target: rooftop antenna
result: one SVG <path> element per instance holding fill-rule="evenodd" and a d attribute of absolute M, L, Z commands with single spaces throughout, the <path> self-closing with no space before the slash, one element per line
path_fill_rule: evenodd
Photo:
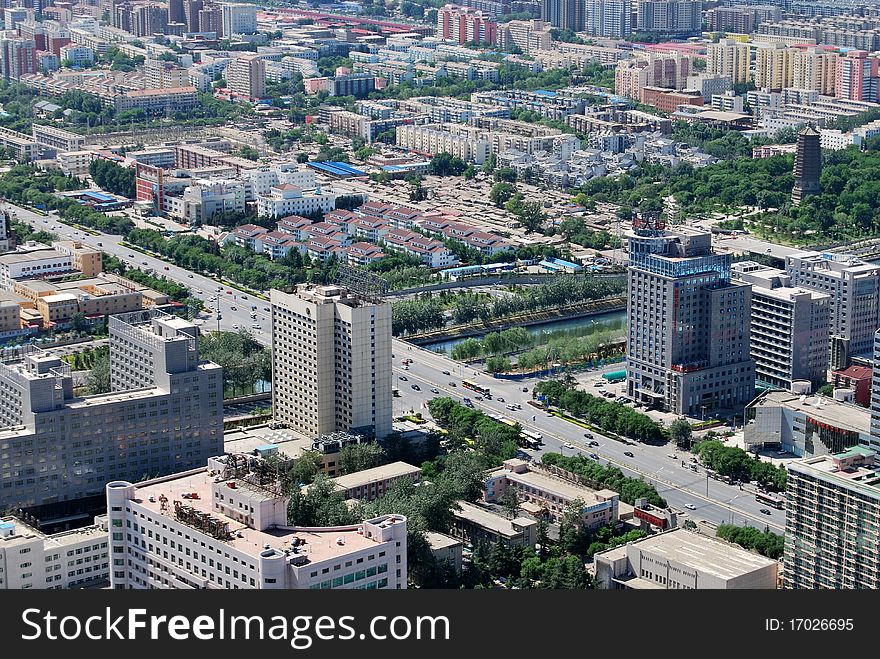
<path fill-rule="evenodd" d="M 333 283 L 343 288 L 358 297 L 375 304 L 382 302 L 388 293 L 388 282 L 377 275 L 346 265 L 340 265 L 333 279 Z"/>

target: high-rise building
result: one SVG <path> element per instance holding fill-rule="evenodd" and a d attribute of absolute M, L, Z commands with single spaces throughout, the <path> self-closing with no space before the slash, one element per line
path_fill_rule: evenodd
<path fill-rule="evenodd" d="M 615 94 L 642 101 L 642 90 L 646 87 L 655 87 L 667 90 L 679 90 L 685 88 L 690 71 L 690 58 L 684 57 L 677 53 L 673 54 L 656 54 L 652 53 L 644 57 L 618 61 L 615 71 Z"/>
<path fill-rule="evenodd" d="M 36 53 L 34 41 L 20 38 L 0 38 L 0 72 L 5 80 L 18 80 L 22 75 L 36 73 Z"/>
<path fill-rule="evenodd" d="M 709 31 L 714 32 L 729 32 L 739 34 L 751 34 L 754 30 L 754 14 L 746 7 L 716 7 L 706 11 L 706 20 Z"/>
<path fill-rule="evenodd" d="M 830 368 L 834 370 L 847 367 L 854 355 L 872 355 L 875 332 L 880 325 L 880 266 L 863 261 L 851 255 L 813 252 L 800 252 L 787 256 L 786 261 L 786 271 L 791 277 L 792 285 L 829 294 L 835 302 L 830 306 Z"/>
<path fill-rule="evenodd" d="M 189 78 L 187 70 L 172 62 L 161 60 L 148 59 L 144 65 L 144 72 L 146 76 L 147 89 L 176 88 L 184 87 L 189 85 Z"/>
<path fill-rule="evenodd" d="M 822 167 L 821 145 L 821 135 L 813 126 L 809 125 L 798 132 L 794 169 L 795 183 L 792 192 L 792 203 L 798 206 L 805 196 L 812 194 L 817 194 L 821 192 L 820 179 Z"/>
<path fill-rule="evenodd" d="M 189 32 L 196 32 L 215 31 L 213 30 L 206 30 L 201 27 L 200 22 L 200 12 L 204 10 L 204 5 L 203 0 L 184 0 L 183 4 L 184 16 L 184 22 Z M 216 30 L 218 34 L 222 31 L 222 12 L 218 7 L 210 10 L 218 15 L 218 22 Z"/>
<path fill-rule="evenodd" d="M 497 40 L 497 23 L 486 14 L 480 11 L 452 4 L 448 4 L 438 10 L 437 17 L 437 36 L 442 39 L 458 43 L 495 44 Z"/>
<path fill-rule="evenodd" d="M 755 52 L 755 86 L 760 90 L 779 91 L 792 85 L 794 77 L 794 59 L 798 51 L 778 42 L 759 46 Z"/>
<path fill-rule="evenodd" d="M 702 0 L 638 0 L 637 7 L 637 19 L 636 32 L 645 33 L 678 34 L 699 34 L 702 27 Z"/>
<path fill-rule="evenodd" d="M 589 35 L 613 38 L 627 38 L 632 32 L 631 18 L 632 14 L 632 0 L 585 0 L 585 30 Z"/>
<path fill-rule="evenodd" d="M 259 99 L 266 96 L 266 62 L 258 55 L 247 55 L 232 60 L 228 66 L 226 72 L 228 88 L 234 93 L 252 99 Z"/>
<path fill-rule="evenodd" d="M 800 89 L 816 90 L 823 95 L 834 96 L 836 85 L 837 62 L 840 58 L 837 53 L 829 52 L 821 47 L 812 47 L 797 52 L 794 58 L 793 67 L 793 79 L 791 85 L 785 85 Z"/>
<path fill-rule="evenodd" d="M 838 57 L 835 62 L 836 67 L 834 96 L 851 100 L 876 102 L 880 96 L 880 71 L 878 71 L 878 57 L 869 57 L 867 51 L 856 50 L 847 52 L 843 57 Z"/>
<path fill-rule="evenodd" d="M 118 477 L 138 481 L 146 477 L 172 473 L 204 465 L 208 457 L 223 452 L 222 367 L 198 359 L 197 327 L 178 318 L 156 311 L 125 314 L 110 317 L 110 376 L 113 392 L 85 397 L 74 396 L 70 367 L 54 354 L 25 348 L 0 365 L 0 428 L 0 461 L 0 507 L 46 507 L 47 515 L 70 513 L 78 500 L 100 496 L 106 483 Z"/>
<path fill-rule="evenodd" d="M 739 408 L 754 397 L 755 367 L 749 354 L 751 290 L 749 285 L 731 282 L 731 255 L 712 253 L 710 233 L 686 228 L 671 230 L 638 228 L 629 233 L 627 391 L 632 399 L 681 415 L 699 416 L 715 410 Z"/>
<path fill-rule="evenodd" d="M 750 75 L 750 47 L 748 43 L 739 42 L 731 39 L 723 39 L 716 43 L 711 43 L 707 45 L 706 73 L 711 74 L 729 76 L 734 84 L 748 82 Z"/>
<path fill-rule="evenodd" d="M 288 496 L 270 485 L 264 485 L 235 460 L 248 456 L 234 455 L 210 460 L 207 464 L 220 475 L 215 477 L 205 467 L 135 484 L 119 480 L 106 484 L 110 554 L 127 558 L 111 565 L 110 580 L 113 589 L 406 589 L 407 581 L 406 518 L 401 515 L 382 515 L 354 525 L 328 528 L 299 528 L 288 526 Z"/>
<path fill-rule="evenodd" d="M 271 290 L 274 369 L 272 386 L 274 419 L 305 434 L 317 437 L 339 431 L 357 431 L 383 438 L 391 432 L 392 401 L 391 303 L 370 300 L 337 286 L 317 286 L 299 285 L 294 293 Z"/>
<path fill-rule="evenodd" d="M 808 380 L 815 388 L 825 383 L 829 360 L 829 317 L 831 302 L 831 295 L 791 285 L 791 276 L 783 271 L 750 261 L 732 264 L 733 279 L 752 285 L 750 325 L 750 354 L 755 362 L 756 384 L 789 390 L 795 380 Z"/>
<path fill-rule="evenodd" d="M 204 32 L 213 32 L 217 34 L 222 34 L 222 14 L 220 10 L 215 8 L 202 9 L 197 12 L 197 31 Z"/>
<path fill-rule="evenodd" d="M 550 49 L 552 44 L 550 24 L 540 20 L 515 20 L 498 26 L 498 44 L 503 49 L 510 49 L 514 46 L 518 47 L 525 55 L 536 50 L 542 51 Z"/>
<path fill-rule="evenodd" d="M 155 34 L 164 34 L 168 23 L 168 11 L 165 6 L 159 5 L 148 4 L 133 7 L 130 12 L 130 28 L 127 30 L 136 36 L 151 36 Z"/>
<path fill-rule="evenodd" d="M 241 4 L 224 4 L 221 6 L 222 16 L 222 26 L 223 36 L 228 38 L 235 34 L 254 34 L 257 30 L 256 15 L 257 5 Z"/>
<path fill-rule="evenodd" d="M 168 0 L 168 14 L 170 23 L 185 23 L 186 21 L 184 7 L 186 0 Z"/>
<path fill-rule="evenodd" d="M 541 0 L 541 20 L 549 23 L 554 27 L 563 30 L 570 30 L 574 32 L 584 31 L 585 21 L 584 0 Z"/>
<path fill-rule="evenodd" d="M 863 447 L 856 447 L 842 453 L 790 461 L 787 467 L 786 506 L 786 523 L 783 580 L 786 589 L 880 589 L 880 467 L 877 452 Z"/>

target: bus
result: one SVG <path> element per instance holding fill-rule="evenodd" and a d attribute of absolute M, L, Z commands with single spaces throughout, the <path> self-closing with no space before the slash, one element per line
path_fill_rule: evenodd
<path fill-rule="evenodd" d="M 526 439 L 536 443 L 537 445 L 541 445 L 543 442 L 543 435 L 539 433 L 532 431 L 524 429 L 522 430 L 522 434 Z"/>
<path fill-rule="evenodd" d="M 465 388 L 469 389 L 478 393 L 485 397 L 490 397 L 490 388 L 481 386 L 471 381 L 467 380 L 463 380 L 461 385 Z"/>
<path fill-rule="evenodd" d="M 496 419 L 500 422 L 512 427 L 518 426 L 517 422 L 511 419 L 503 417 Z"/>
<path fill-rule="evenodd" d="M 757 493 L 755 498 L 758 502 L 763 503 L 778 509 L 784 508 L 784 498 L 777 494 L 767 492 L 765 493 Z"/>

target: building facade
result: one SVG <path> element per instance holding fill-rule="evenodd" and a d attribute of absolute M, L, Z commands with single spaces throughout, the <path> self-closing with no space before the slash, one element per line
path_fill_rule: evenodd
<path fill-rule="evenodd" d="M 710 233 L 688 229 L 666 230 L 637 229 L 628 235 L 630 263 L 628 271 L 628 309 L 627 392 L 630 398 L 680 415 L 701 416 L 708 410 L 739 408 L 754 397 L 755 367 L 749 354 L 751 291 L 749 285 L 731 282 L 730 256 L 712 253 Z"/>
<path fill-rule="evenodd" d="M 864 448 L 854 448 L 842 453 L 792 461 L 787 466 L 786 507 L 786 523 L 783 580 L 786 589 L 880 589 L 880 465 L 875 451 Z"/>
<path fill-rule="evenodd" d="M 294 293 L 271 291 L 274 366 L 273 371 L 273 411 L 275 420 L 307 435 L 320 436 L 339 431 L 358 431 L 382 439 L 391 432 L 392 403 L 391 342 L 391 304 L 369 301 L 336 286 L 311 287 L 301 284 Z"/>
<path fill-rule="evenodd" d="M 406 518 L 400 515 L 383 515 L 353 526 L 326 528 L 300 528 L 287 525 L 288 496 L 262 485 L 244 472 L 222 472 L 218 478 L 204 468 L 139 483 L 112 480 L 106 488 L 111 553 L 126 556 L 113 564 L 110 579 L 113 589 L 405 589 L 407 581 Z"/>

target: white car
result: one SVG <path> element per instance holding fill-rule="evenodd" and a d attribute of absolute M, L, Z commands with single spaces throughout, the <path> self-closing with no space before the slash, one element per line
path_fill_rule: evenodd
<path fill-rule="evenodd" d="M 684 506 L 689 510 L 696 510 L 696 506 L 695 505 L 691 503 L 688 503 Z"/>
<path fill-rule="evenodd" d="M 575 448 L 573 444 L 569 443 L 565 443 L 564 445 L 563 443 L 563 448 L 568 449 L 573 449 Z"/>

